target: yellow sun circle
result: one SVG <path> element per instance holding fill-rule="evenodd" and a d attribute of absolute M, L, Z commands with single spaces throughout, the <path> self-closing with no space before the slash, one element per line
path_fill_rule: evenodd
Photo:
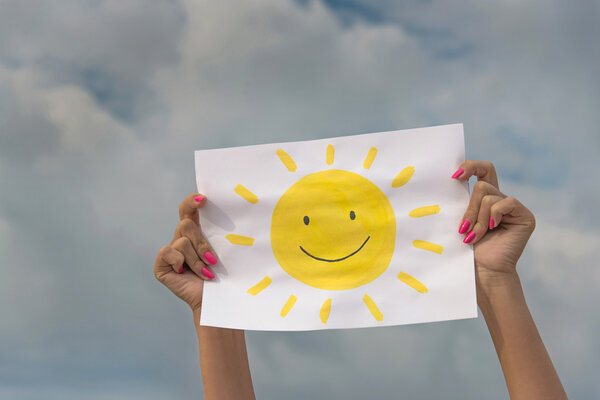
<path fill-rule="evenodd" d="M 344 290 L 358 287 L 374 280 L 384 272 L 390 263 L 395 247 L 396 222 L 393 209 L 387 197 L 375 184 L 359 174 L 339 169 L 332 169 L 306 175 L 295 183 L 281 196 L 274 209 L 271 222 L 271 244 L 274 255 L 281 267 L 292 277 L 312 287 L 328 290 Z"/>

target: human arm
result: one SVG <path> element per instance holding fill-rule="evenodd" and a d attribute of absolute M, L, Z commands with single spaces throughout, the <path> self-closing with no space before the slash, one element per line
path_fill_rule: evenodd
<path fill-rule="evenodd" d="M 475 174 L 479 179 L 474 187 L 469 206 L 459 226 L 459 232 L 465 235 L 464 242 L 474 244 L 478 304 L 483 314 L 499 358 L 511 399 L 567 399 L 566 394 L 528 308 L 516 267 L 519 259 L 530 236 L 535 228 L 535 219 L 531 211 L 517 200 L 500 192 L 495 170 L 491 162 L 467 161 L 459 167 L 464 170 L 454 178 L 465 181 Z"/>
<path fill-rule="evenodd" d="M 180 221 L 170 244 L 161 248 L 156 259 L 154 270 L 155 277 L 177 296 L 191 307 L 198 340 L 199 356 L 205 399 L 255 399 L 248 361 L 244 334 L 244 330 L 236 330 L 203 326 L 199 325 L 201 312 L 203 284 L 205 280 L 214 279 L 214 271 L 212 265 L 216 264 L 216 254 L 202 235 L 198 213 L 200 208 L 206 204 L 206 197 L 199 194 L 191 194 L 183 200 L 179 209 Z"/>

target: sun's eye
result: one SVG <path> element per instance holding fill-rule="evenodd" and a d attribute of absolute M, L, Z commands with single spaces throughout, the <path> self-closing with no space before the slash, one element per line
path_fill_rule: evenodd
<path fill-rule="evenodd" d="M 309 223 L 310 221 L 308 216 L 304 216 L 303 220 L 305 225 L 309 225 Z"/>
<path fill-rule="evenodd" d="M 356 215 L 354 211 L 350 211 L 350 219 L 353 220 L 356 218 Z"/>

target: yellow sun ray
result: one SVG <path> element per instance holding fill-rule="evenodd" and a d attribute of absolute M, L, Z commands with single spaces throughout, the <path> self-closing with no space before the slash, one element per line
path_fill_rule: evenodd
<path fill-rule="evenodd" d="M 412 276 L 406 273 L 402 272 L 401 272 L 397 275 L 398 279 L 414 289 L 420 293 L 427 293 L 428 291 L 427 287 L 419 281 Z"/>
<path fill-rule="evenodd" d="M 288 153 L 281 149 L 277 149 L 276 153 L 279 157 L 281 161 L 286 167 L 290 172 L 294 172 L 297 168 L 297 165 Z"/>
<path fill-rule="evenodd" d="M 413 240 L 412 244 L 413 244 L 414 247 L 433 252 L 438 254 L 442 254 L 444 248 L 440 245 L 433 243 L 421 240 Z"/>
<path fill-rule="evenodd" d="M 441 211 L 439 205 L 433 205 L 431 206 L 426 206 L 417 208 L 409 212 L 409 216 L 415 218 L 421 217 L 429 215 L 437 214 Z"/>
<path fill-rule="evenodd" d="M 409 166 L 405 168 L 399 173 L 397 175 L 393 180 L 392 182 L 392 186 L 393 188 L 397 188 L 402 186 L 408 182 L 411 178 L 415 171 L 415 169 L 413 166 Z"/>
<path fill-rule="evenodd" d="M 247 294 L 248 293 L 254 296 L 258 294 L 272 283 L 272 279 L 268 276 L 265 276 L 261 281 L 247 290 Z"/>
<path fill-rule="evenodd" d="M 363 298 L 363 300 L 376 321 L 382 321 L 383 317 L 383 315 L 373 300 L 366 294 L 365 294 Z"/>
<path fill-rule="evenodd" d="M 242 185 L 238 184 L 234 189 L 236 193 L 247 201 L 255 205 L 258 201 L 258 197 L 253 193 Z"/>
<path fill-rule="evenodd" d="M 329 299 L 325 300 L 325 301 L 322 306 L 319 313 L 320 319 L 323 324 L 327 323 L 328 318 L 330 313 L 332 300 L 330 297 Z"/>
<path fill-rule="evenodd" d="M 241 235 L 233 234 L 228 234 L 224 237 L 232 243 L 232 244 L 236 245 L 240 245 L 251 246 L 253 245 L 255 239 L 251 237 Z"/>
<path fill-rule="evenodd" d="M 285 317 L 292 308 L 296 302 L 297 298 L 295 295 L 291 294 L 290 296 L 283 307 L 280 313 L 281 317 Z"/>
<path fill-rule="evenodd" d="M 364 169 L 370 169 L 371 166 L 375 158 L 377 153 L 377 149 L 375 147 L 371 147 L 368 152 L 367 156 L 364 161 L 363 166 Z"/>
<path fill-rule="evenodd" d="M 334 146 L 330 144 L 327 146 L 326 153 L 326 161 L 327 165 L 332 165 L 334 160 Z"/>

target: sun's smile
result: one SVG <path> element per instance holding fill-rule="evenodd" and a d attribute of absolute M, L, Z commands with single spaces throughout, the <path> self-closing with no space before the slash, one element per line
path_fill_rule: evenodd
<path fill-rule="evenodd" d="M 301 250 L 307 255 L 317 260 L 327 262 L 336 262 L 344 260 L 354 255 L 360 251 L 364 246 L 370 238 L 370 236 L 368 236 L 358 249 L 348 255 L 347 256 L 336 259 L 328 259 L 317 257 L 311 254 L 307 251 L 301 246 L 299 246 L 300 250 Z"/>

